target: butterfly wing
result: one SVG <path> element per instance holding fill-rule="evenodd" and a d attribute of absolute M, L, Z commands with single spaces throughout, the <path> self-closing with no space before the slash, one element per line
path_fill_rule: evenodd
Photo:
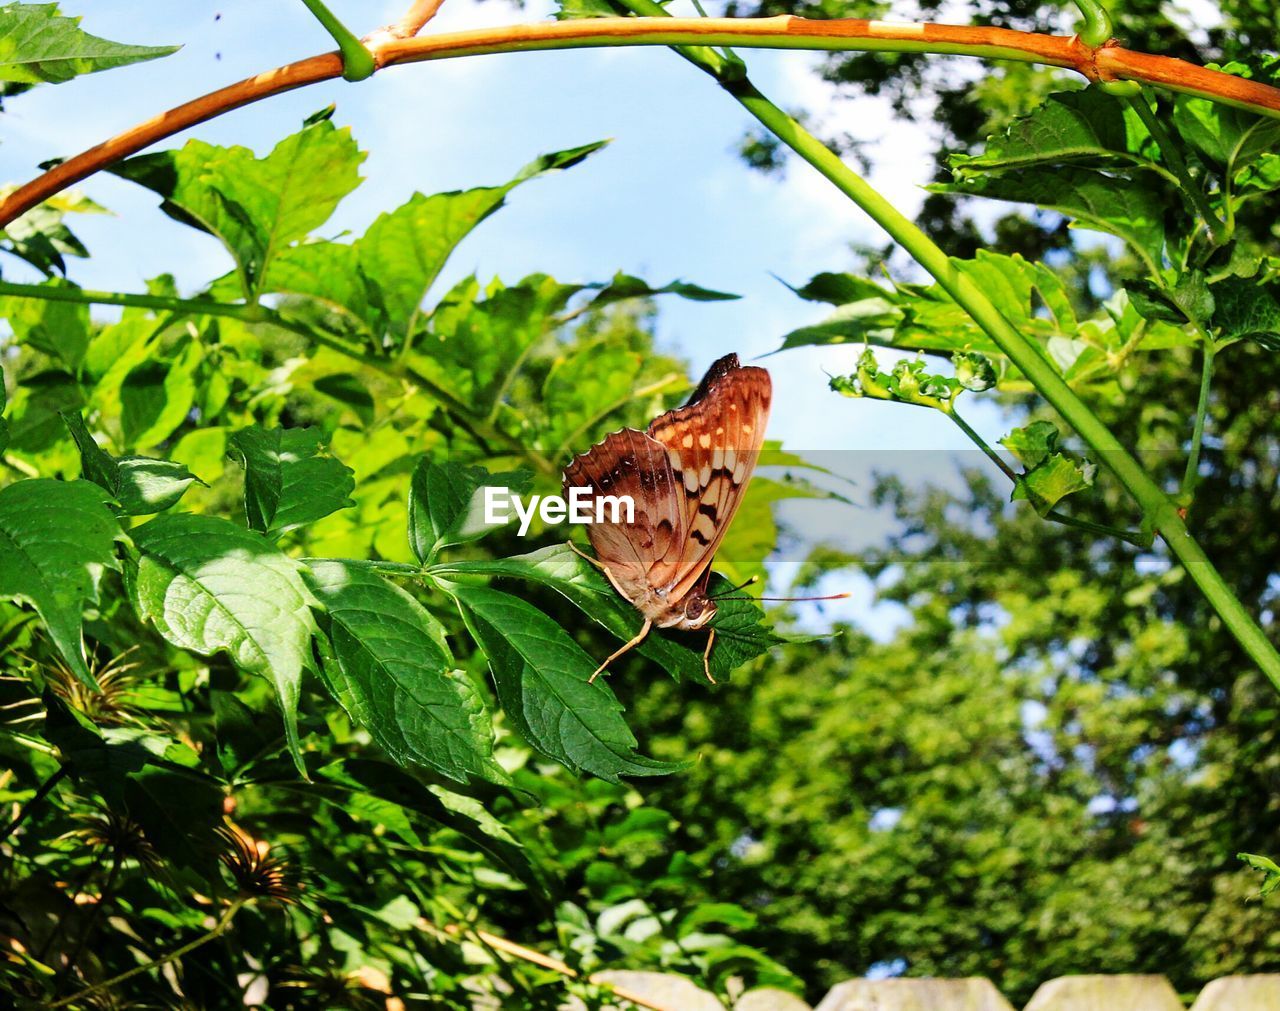
<path fill-rule="evenodd" d="M 671 601 L 679 600 L 689 592 L 705 574 L 740 504 L 762 448 L 771 402 L 771 381 L 766 369 L 740 366 L 736 355 L 728 355 L 714 363 L 688 404 L 657 417 L 648 427 L 648 436 L 665 448 L 682 505 L 684 535 L 678 545 L 679 553 L 662 572 L 668 581 L 656 584 Z"/>
<path fill-rule="evenodd" d="M 630 497 L 634 505 L 633 522 L 627 524 L 625 511 L 619 515 L 619 522 L 594 522 L 587 527 L 588 538 L 618 591 L 638 606 L 652 597 L 652 590 L 667 581 L 686 538 L 683 495 L 665 447 L 646 434 L 633 429 L 621 429 L 570 462 L 564 471 L 563 483 L 565 498 L 571 498 L 574 489 L 583 489 L 580 499 L 595 517 L 597 503 L 602 496 Z"/>

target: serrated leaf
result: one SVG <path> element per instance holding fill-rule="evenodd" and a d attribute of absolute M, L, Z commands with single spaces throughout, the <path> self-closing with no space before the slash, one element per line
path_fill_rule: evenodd
<path fill-rule="evenodd" d="M 147 515 L 162 511 L 177 503 L 189 487 L 198 480 L 183 464 L 173 461 L 134 456 L 115 458 L 98 446 L 78 412 L 63 412 L 62 416 L 80 452 L 83 477 L 106 489 L 126 515 Z"/>
<path fill-rule="evenodd" d="M 485 522 L 485 488 L 509 488 L 515 494 L 524 494 L 531 485 L 532 476 L 527 470 L 492 474 L 484 469 L 451 462 L 439 464 L 424 457 L 415 468 L 410 487 L 409 504 L 409 544 L 420 562 L 429 563 L 442 548 L 478 539 L 496 527 Z"/>
<path fill-rule="evenodd" d="M 357 171 L 364 157 L 348 131 L 326 120 L 313 123 L 279 142 L 267 156 L 259 159 L 251 150 L 238 146 L 223 148 L 194 139 L 178 150 L 138 156 L 113 167 L 111 171 L 158 193 L 163 198 L 162 209 L 174 219 L 217 236 L 235 259 L 243 297 L 252 301 L 261 293 L 272 261 L 282 251 L 327 221 L 340 201 L 361 182 Z"/>
<path fill-rule="evenodd" d="M 1059 437 L 1059 432 L 1053 423 L 1045 421 L 1036 421 L 1027 426 L 1017 428 L 998 442 L 1014 454 L 1027 470 L 1037 467 L 1056 451 Z"/>
<path fill-rule="evenodd" d="M 77 192 L 71 192 L 52 197 L 16 218 L 0 231 L 1 248 L 24 260 L 46 275 L 66 272 L 65 256 L 84 258 L 89 255 L 88 250 L 64 222 L 67 213 L 105 213 L 105 209 Z M 7 196 L 15 187 L 0 187 L 0 196 Z"/>
<path fill-rule="evenodd" d="M 245 469 L 244 500 L 249 526 L 275 538 L 287 531 L 322 518 L 337 510 L 355 505 L 350 496 L 354 488 L 354 472 L 335 458 L 324 454 L 321 447 L 321 433 L 315 428 L 270 429 L 252 426 L 233 434 L 228 441 L 229 452 Z"/>
<path fill-rule="evenodd" d="M 520 183 L 552 171 L 571 167 L 605 145 L 601 142 L 542 156 L 523 168 L 514 179 L 504 185 L 426 196 L 418 192 L 399 208 L 381 215 L 354 244 L 361 269 L 376 284 L 378 297 L 390 333 L 400 339 L 414 330 L 421 302 L 456 246 L 478 223 L 501 206 L 506 195 Z"/>
<path fill-rule="evenodd" d="M 1237 854 L 1237 859 L 1244 861 L 1251 868 L 1263 873 L 1264 877 L 1259 896 L 1265 897 L 1280 888 L 1280 866 L 1268 857 L 1241 852 Z"/>
<path fill-rule="evenodd" d="M 411 595 L 367 569 L 337 561 L 311 561 L 307 581 L 326 613 L 321 619 L 327 630 L 330 650 L 320 671 L 332 695 L 393 759 L 402 764 L 419 763 L 463 784 L 472 776 L 502 782 L 507 778 L 492 756 L 493 732 L 484 700 L 464 673 L 452 669 L 443 647 L 443 628 Z"/>
<path fill-rule="evenodd" d="M 97 687 L 81 652 L 82 612 L 87 603 L 96 603 L 100 577 L 105 568 L 117 568 L 113 543 L 120 535 L 119 524 L 106 504 L 106 492 L 88 481 L 61 482 L 47 478 L 18 481 L 0 489 L 0 598 L 29 603 L 39 612 L 51 639 L 71 669 L 87 686 Z"/>
<path fill-rule="evenodd" d="M 0 7 L 0 80 L 22 83 L 62 83 L 80 75 L 162 57 L 177 51 L 177 46 L 156 47 L 131 45 L 113 42 L 90 35 L 79 28 L 80 18 L 60 16 L 56 3 L 38 4 L 13 3 Z"/>
<path fill-rule="evenodd" d="M 1275 150 L 1280 141 L 1280 122 L 1220 103 L 1184 95 L 1176 95 L 1171 122 L 1179 134 L 1209 160 L 1219 166 L 1229 180 Z"/>
<path fill-rule="evenodd" d="M 140 619 L 151 622 L 165 639 L 177 647 L 208 656 L 224 650 L 237 667 L 271 682 L 282 710 L 287 738 L 297 766 L 303 770 L 298 740 L 297 711 L 303 670 L 311 667 L 311 638 L 315 628 L 310 607 L 315 601 L 302 580 L 302 565 L 280 552 L 260 535 L 215 516 L 165 515 L 152 520 L 131 532 L 140 556 L 125 570 L 130 596 Z"/>
<path fill-rule="evenodd" d="M 1214 312 L 1210 322 L 1222 340 L 1248 339 L 1271 351 L 1280 351 L 1280 287 L 1273 285 L 1261 285 L 1256 280 L 1236 277 L 1229 277 L 1212 285 L 1210 289 L 1214 298 Z"/>
<path fill-rule="evenodd" d="M 462 573 L 509 577 L 534 582 L 558 591 L 590 618 L 624 642 L 634 637 L 643 620 L 633 606 L 621 598 L 600 572 L 566 544 L 556 544 L 525 555 L 499 559 L 465 560 L 434 565 L 430 572 L 445 576 Z M 763 624 L 764 613 L 749 599 L 720 600 L 712 626 L 718 635 L 710 660 L 711 672 L 718 682 L 727 680 L 733 670 L 782 642 L 807 641 L 807 637 L 784 637 Z M 706 683 L 702 655 L 706 640 L 706 633 L 687 634 L 655 628 L 637 648 L 637 652 L 659 665 L 675 679 L 692 679 Z M 730 585 L 717 576 L 716 588 L 723 590 Z"/>
<path fill-rule="evenodd" d="M 982 153 L 974 155 L 957 155 L 950 159 L 950 167 L 959 177 L 984 172 L 1020 170 L 1036 166 L 1074 164 L 1101 166 L 1131 163 L 1151 168 L 1155 163 L 1144 154 L 1144 146 L 1150 144 L 1150 135 L 1135 110 L 1095 86 L 1082 90 L 1051 94 L 1028 115 L 1016 118 L 1002 133 L 988 137 Z"/>
<path fill-rule="evenodd" d="M 1069 166 L 1060 168 L 1029 169 L 1017 172 L 957 178 L 953 183 L 931 186 L 931 190 L 1030 204 L 1060 213 L 1072 219 L 1075 226 L 1112 234 L 1123 240 L 1155 273 L 1162 261 L 1166 200 L 1161 191 L 1144 181 Z"/>
<path fill-rule="evenodd" d="M 619 782 L 622 775 L 647 776 L 669 773 L 680 766 L 644 758 L 635 751 L 636 741 L 621 714 L 623 707 L 602 680 L 587 684 L 596 665 L 556 622 L 529 603 L 505 593 L 481 587 L 454 585 L 449 590 L 463 606 L 468 626 L 488 658 L 500 700 L 507 715 L 533 748 L 572 769 L 586 771 L 611 782 Z"/>
<path fill-rule="evenodd" d="M 1027 499 L 1041 515 L 1047 514 L 1065 497 L 1091 487 L 1093 483 L 1093 470 L 1089 466 L 1076 463 L 1060 453 L 1053 453 L 1022 476 L 1011 495 L 1012 500 Z"/>

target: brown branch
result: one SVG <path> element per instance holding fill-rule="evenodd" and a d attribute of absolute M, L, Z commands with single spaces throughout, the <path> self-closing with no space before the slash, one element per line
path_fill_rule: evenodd
<path fill-rule="evenodd" d="M 572 979 L 578 978 L 579 973 L 564 962 L 484 930 L 476 930 L 475 934 L 489 947 L 561 974 Z M 678 1011 L 668 1005 L 661 1004 L 621 986 L 614 984 L 597 973 L 586 978 L 589 983 L 608 988 L 617 997 L 652 1011 Z M 461 934 L 461 929 L 453 924 L 446 928 L 447 933 L 456 937 Z"/>
<path fill-rule="evenodd" d="M 443 0 L 417 0 L 411 6 L 408 12 L 390 29 L 395 36 L 401 39 L 410 38 L 417 35 L 429 20 L 433 18 L 443 4 Z"/>
<path fill-rule="evenodd" d="M 962 55 L 1042 64 L 1074 70 L 1091 80 L 1130 80 L 1216 100 L 1260 114 L 1280 117 L 1280 89 L 1171 58 L 1136 52 L 1110 44 L 1094 50 L 1073 37 L 1026 33 L 1007 29 L 923 23 L 889 23 L 856 19 L 816 20 L 784 16 L 760 19 L 714 18 L 604 18 L 504 26 L 414 38 L 394 38 L 389 31 L 370 47 L 378 67 L 485 54 L 632 45 L 706 45 L 828 51 L 888 51 Z M 338 53 L 327 53 L 293 63 L 219 89 L 136 126 L 64 162 L 12 192 L 0 205 L 0 228 L 47 198 L 111 164 L 182 130 L 230 110 L 299 87 L 340 76 L 343 68 Z M 419 0 L 401 24 L 426 13 L 437 0 Z"/>

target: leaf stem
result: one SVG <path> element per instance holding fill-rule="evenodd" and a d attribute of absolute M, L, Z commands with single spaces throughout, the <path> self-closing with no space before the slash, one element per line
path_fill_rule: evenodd
<path fill-rule="evenodd" d="M 1194 180 L 1179 147 L 1150 107 L 1144 93 L 1127 99 L 1128 104 L 1133 108 L 1155 141 L 1186 197 L 1197 214 L 1201 217 L 1214 245 L 1221 246 L 1230 239 L 1230 228 L 1218 217 L 1202 187 Z"/>
<path fill-rule="evenodd" d="M 1199 465 L 1203 438 L 1207 416 L 1216 351 L 1215 345 L 1212 339 L 1206 335 L 1202 345 L 1202 369 L 1191 443 L 1179 495 L 1179 499 L 1185 509 L 1190 506 L 1199 476 Z"/>
<path fill-rule="evenodd" d="M 356 36 L 331 12 L 322 0 L 301 0 L 338 45 L 342 58 L 344 79 L 353 82 L 364 80 L 371 76 L 377 68 L 374 56 Z"/>
<path fill-rule="evenodd" d="M 1113 22 L 1107 10 L 1096 0 L 1073 0 L 1083 16 L 1077 28 L 1077 33 L 1084 44 L 1092 48 L 1097 48 L 1106 44 L 1113 36 Z"/>
<path fill-rule="evenodd" d="M 92 985 L 72 995 L 48 1005 L 49 1011 L 81 1001 L 95 994 L 111 988 L 143 972 L 162 966 L 178 959 L 221 935 L 229 926 L 235 915 L 249 900 L 245 898 L 237 898 L 228 907 L 214 927 L 201 936 L 157 959 L 144 963 L 116 976 Z"/>
<path fill-rule="evenodd" d="M 728 93 L 763 125 L 846 195 L 908 252 L 970 316 L 1090 447 L 1097 459 L 1116 476 L 1142 510 L 1144 517 L 1163 538 L 1236 640 L 1280 692 L 1280 655 L 1187 529 L 1174 502 L 1068 384 L 1042 350 L 1011 325 L 978 285 L 958 268 L 926 234 L 817 138 L 760 92 L 747 78 L 722 80 L 717 74 L 717 63 L 687 50 L 681 54 L 717 78 Z M 666 11 L 653 0 L 619 0 L 638 14 L 660 18 Z"/>

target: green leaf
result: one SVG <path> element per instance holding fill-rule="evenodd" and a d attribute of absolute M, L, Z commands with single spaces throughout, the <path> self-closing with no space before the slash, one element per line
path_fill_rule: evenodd
<path fill-rule="evenodd" d="M 712 301 L 735 300 L 742 296 L 716 291 L 678 280 L 661 287 L 654 287 L 640 278 L 619 272 L 606 284 L 586 284 L 587 289 L 600 289 L 591 301 L 592 306 L 599 307 L 627 299 L 652 297 L 665 294 L 675 294 L 692 301 Z"/>
<path fill-rule="evenodd" d="M 51 639 L 71 669 L 87 686 L 98 687 L 86 665 L 81 648 L 82 612 L 86 604 L 97 602 L 98 585 L 104 568 L 117 568 L 113 542 L 121 535 L 119 524 L 106 504 L 107 496 L 100 487 L 86 481 L 61 482 L 49 478 L 19 481 L 0 489 L 0 598 L 30 603 L 41 616 Z"/>
<path fill-rule="evenodd" d="M 138 156 L 115 166 L 111 171 L 155 191 L 163 198 L 162 208 L 170 217 L 219 237 L 234 258 L 244 298 L 253 301 L 262 293 L 274 257 L 328 220 L 339 202 L 361 182 L 357 171 L 364 158 L 348 130 L 323 119 L 280 141 L 264 159 L 243 147 L 223 148 L 194 139 L 178 150 Z"/>
<path fill-rule="evenodd" d="M 1182 95 L 1176 95 L 1172 118 L 1173 125 L 1180 135 L 1210 161 L 1220 167 L 1227 179 L 1233 180 L 1261 160 L 1272 156 L 1280 142 L 1280 122 L 1214 101 Z"/>
<path fill-rule="evenodd" d="M 83 244 L 64 223 L 67 213 L 107 213 L 105 209 L 80 193 L 72 191 L 59 194 L 34 207 L 11 222 L 0 233 L 1 248 L 20 258 L 47 275 L 66 272 L 65 256 L 85 258 L 90 254 Z M 0 187 L 0 195 L 7 195 L 15 187 Z"/>
<path fill-rule="evenodd" d="M 90 343 L 88 306 L 83 304 L 19 296 L 2 296 L 0 300 L 0 315 L 7 319 L 17 342 L 40 350 L 60 361 L 72 373 L 78 368 Z M 65 290 L 78 288 L 63 280 L 54 279 L 46 282 L 46 287 Z"/>
<path fill-rule="evenodd" d="M 245 469 L 244 498 L 246 514 L 251 528 L 275 538 L 287 531 L 322 518 L 337 510 L 353 506 L 354 477 L 352 470 L 333 457 L 322 453 L 320 431 L 314 428 L 270 429 L 253 426 L 231 435 L 228 444 L 229 452 Z"/>
<path fill-rule="evenodd" d="M 7 405 L 7 391 L 5 385 L 4 369 L 0 366 L 0 454 L 2 456 L 8 445 L 9 439 L 9 421 L 2 416 Z"/>
<path fill-rule="evenodd" d="M 204 354 L 200 346 L 194 339 L 186 342 L 176 358 L 169 360 L 148 358 L 129 370 L 122 379 L 119 392 L 122 439 L 125 446 L 155 446 L 167 439 L 187 418 L 194 404 L 196 392 L 195 370 Z"/>
<path fill-rule="evenodd" d="M 129 45 L 113 42 L 90 35 L 79 28 L 80 18 L 59 16 L 57 3 L 37 4 L 14 3 L 0 7 L 0 80 L 22 83 L 62 83 L 80 75 L 162 57 L 177 51 L 177 46 L 158 47 Z"/>
<path fill-rule="evenodd" d="M 272 717 L 269 726 L 263 715 L 252 709 L 233 692 L 215 689 L 210 691 L 210 704 L 213 715 L 217 757 L 224 773 L 230 779 L 239 778 L 256 762 L 274 755 L 284 747 L 284 741 L 279 732 L 279 722 Z"/>
<path fill-rule="evenodd" d="M 485 218 L 501 206 L 506 195 L 521 183 L 546 173 L 571 167 L 604 146 L 604 141 L 538 157 L 505 185 L 425 196 L 418 192 L 398 209 L 380 215 L 354 245 L 361 269 L 377 286 L 378 299 L 391 335 L 402 339 L 413 331 L 422 300 L 456 246 Z"/>
<path fill-rule="evenodd" d="M 1031 469 L 1020 479 L 1012 495 L 1012 500 L 1027 499 L 1041 515 L 1047 514 L 1063 498 L 1092 486 L 1095 472 L 1091 466 L 1076 463 L 1060 453 L 1054 453 Z"/>
<path fill-rule="evenodd" d="M 1015 429 L 1007 436 L 998 441 L 1015 455 L 1028 471 L 1037 467 L 1056 451 L 1059 437 L 1059 432 L 1053 423 L 1046 421 L 1036 421 L 1027 426 Z"/>
<path fill-rule="evenodd" d="M 1132 279 L 1124 282 L 1124 288 L 1136 310 L 1146 319 L 1154 321 L 1166 321 L 1184 324 L 1189 321 L 1201 325 L 1207 324 L 1214 311 L 1215 298 L 1203 272 L 1196 270 L 1181 274 L 1171 287 L 1162 287 L 1147 279 Z"/>
<path fill-rule="evenodd" d="M 430 570 L 433 575 L 467 574 L 501 576 L 530 581 L 556 590 L 590 618 L 624 642 L 634 637 L 643 621 L 636 609 L 616 593 L 603 574 L 566 544 L 556 544 L 525 555 L 499 559 L 467 560 L 438 564 Z M 732 670 L 785 641 L 806 641 L 805 637 L 785 638 L 763 624 L 764 613 L 751 600 L 721 600 L 712 625 L 718 636 L 710 660 L 711 672 L 718 682 L 728 679 Z M 674 678 L 706 682 L 702 654 L 706 641 L 706 633 L 689 634 L 655 628 L 637 648 L 637 652 L 659 665 Z M 716 587 L 725 589 L 729 585 L 717 576 Z"/>
<path fill-rule="evenodd" d="M 597 17 L 615 17 L 625 15 L 625 8 L 616 7 L 607 0 L 558 0 L 557 7 L 554 17 L 558 20 L 568 20 Z"/>
<path fill-rule="evenodd" d="M 435 784 L 427 784 L 403 770 L 383 762 L 357 758 L 348 758 L 325 765 L 315 772 L 315 786 L 306 790 L 318 789 L 321 796 L 349 809 L 353 799 L 362 802 L 356 814 L 364 820 L 377 819 L 404 836 L 411 845 L 419 845 L 406 813 L 419 814 L 460 834 L 528 884 L 536 892 L 545 891 L 545 884 L 518 841 L 475 800 Z M 337 794 L 333 799 L 327 795 L 331 790 Z"/>
<path fill-rule="evenodd" d="M 427 565 L 443 547 L 474 541 L 497 527 L 485 523 L 485 487 L 508 488 L 515 494 L 526 494 L 532 482 L 532 475 L 526 471 L 490 474 L 486 469 L 449 462 L 438 464 L 424 457 L 416 467 L 411 482 L 409 500 L 409 533 L 410 545 L 419 561 Z"/>
<path fill-rule="evenodd" d="M 315 601 L 302 580 L 303 565 L 280 552 L 261 536 L 215 516 L 165 515 L 152 520 L 131 532 L 140 556 L 125 569 L 130 596 L 141 619 L 151 622 L 165 639 L 177 647 L 208 656 L 223 650 L 237 667 L 271 682 L 280 705 L 290 749 L 299 770 L 303 769 L 298 741 L 297 712 L 303 670 L 311 668 L 311 638 L 315 628 L 310 607 Z"/>
<path fill-rule="evenodd" d="M 1136 110 L 1094 86 L 1081 90 L 1051 94 L 1029 114 L 1015 119 L 1003 133 L 989 136 L 981 154 L 952 156 L 949 167 L 960 178 L 988 172 L 1017 171 L 1039 166 L 1072 164 L 1102 167 L 1128 163 L 1154 168 L 1154 161 L 1143 153 L 1152 141 Z"/>
<path fill-rule="evenodd" d="M 787 285 L 796 295 L 808 301 L 822 302 L 833 305 L 845 305 L 868 299 L 885 296 L 885 288 L 868 278 L 848 273 L 821 272 L 815 275 L 805 284 L 799 287 Z"/>
<path fill-rule="evenodd" d="M 1265 897 L 1280 888 L 1280 866 L 1268 857 L 1241 852 L 1237 854 L 1237 859 L 1244 861 L 1251 868 L 1263 873 L 1264 877 L 1259 896 Z"/>
<path fill-rule="evenodd" d="M 931 190 L 1030 204 L 1060 213 L 1073 219 L 1076 226 L 1115 235 L 1131 247 L 1155 273 L 1162 261 L 1166 199 L 1160 190 L 1145 181 L 1073 167 L 1065 167 L 1012 173 L 962 177 L 949 184 L 930 186 Z"/>
<path fill-rule="evenodd" d="M 646 776 L 669 773 L 679 766 L 644 758 L 635 752 L 636 742 L 621 714 L 623 708 L 603 680 L 587 684 L 596 665 L 556 622 L 524 600 L 488 588 L 456 585 L 448 589 L 462 603 L 469 628 L 488 658 L 500 700 L 507 715 L 533 748 L 572 769 L 586 771 L 614 783 L 623 775 Z"/>
<path fill-rule="evenodd" d="M 1210 286 L 1214 301 L 1214 310 L 1211 322 L 1221 340 L 1248 339 L 1271 351 L 1280 351 L 1280 286 L 1259 284 L 1256 280 L 1232 276 Z"/>
<path fill-rule="evenodd" d="M 173 461 L 134 456 L 115 458 L 99 447 L 78 412 L 63 412 L 62 416 L 80 452 L 83 477 L 106 489 L 112 496 L 126 515 L 148 515 L 163 511 L 178 502 L 189 487 L 198 480 L 183 464 Z"/>
<path fill-rule="evenodd" d="M 443 646 L 444 633 L 438 622 L 408 593 L 367 569 L 337 561 L 310 562 L 307 582 L 326 612 L 321 618 L 331 646 L 320 673 L 333 696 L 355 721 L 366 728 L 379 746 L 400 764 L 416 762 L 464 784 L 472 775 L 501 783 L 507 776 L 492 758 L 493 732 L 484 700 L 464 673 L 452 669 Z"/>

